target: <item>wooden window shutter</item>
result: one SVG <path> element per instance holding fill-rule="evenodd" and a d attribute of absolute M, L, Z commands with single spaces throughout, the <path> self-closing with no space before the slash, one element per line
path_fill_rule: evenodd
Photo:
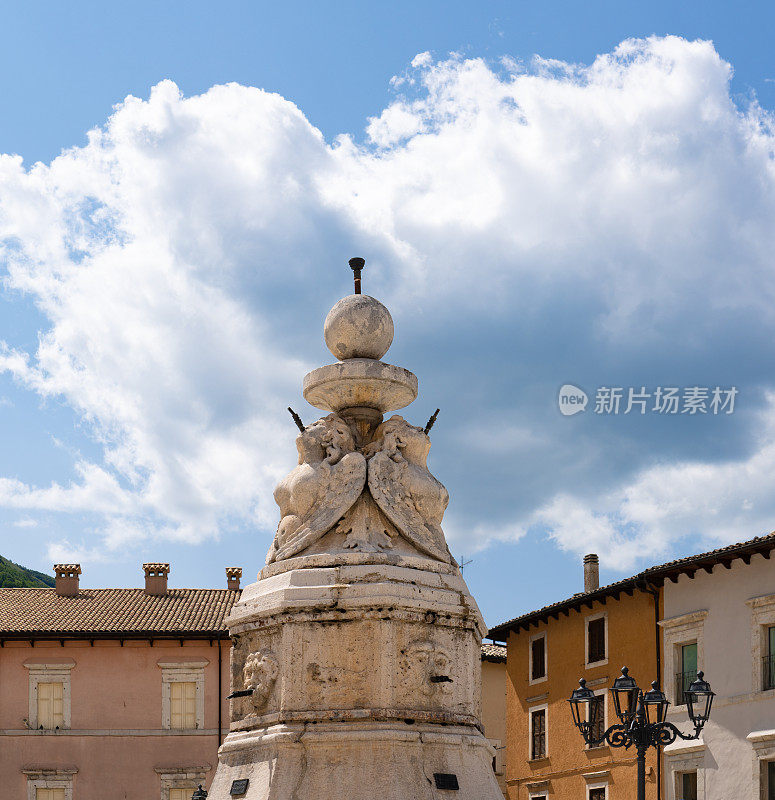
<path fill-rule="evenodd" d="M 545 665 L 545 637 L 540 637 L 532 641 L 531 652 L 532 663 L 531 666 L 531 677 L 533 680 L 542 678 L 546 676 Z"/>
<path fill-rule="evenodd" d="M 531 759 L 540 759 L 546 756 L 546 710 L 532 711 L 532 731 L 531 754 Z"/>
<path fill-rule="evenodd" d="M 196 729 L 196 682 L 172 682 L 170 686 L 170 720 L 171 728 L 178 729 Z"/>
<path fill-rule="evenodd" d="M 65 788 L 36 788 L 36 800 L 65 800 Z"/>
<path fill-rule="evenodd" d="M 64 709 L 63 682 L 41 682 L 37 684 L 38 698 L 38 726 L 48 730 L 63 726 L 64 719 L 63 715 Z"/>
<path fill-rule="evenodd" d="M 605 636 L 605 627 L 606 621 L 604 617 L 596 618 L 588 623 L 588 663 L 592 663 L 606 659 Z"/>

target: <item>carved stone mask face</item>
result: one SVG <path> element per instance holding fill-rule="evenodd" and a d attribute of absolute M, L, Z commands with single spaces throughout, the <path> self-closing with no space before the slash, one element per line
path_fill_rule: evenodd
<path fill-rule="evenodd" d="M 450 662 L 447 652 L 428 641 L 413 642 L 408 648 L 401 659 L 400 665 L 409 684 L 420 690 L 424 694 L 429 696 L 438 693 L 445 694 L 450 691 L 450 683 L 446 680 L 437 680 L 441 678 L 449 678 Z"/>
<path fill-rule="evenodd" d="M 279 670 L 276 658 L 270 653 L 250 653 L 247 658 L 243 670 L 243 676 L 245 687 L 254 689 L 254 699 L 267 700 Z"/>

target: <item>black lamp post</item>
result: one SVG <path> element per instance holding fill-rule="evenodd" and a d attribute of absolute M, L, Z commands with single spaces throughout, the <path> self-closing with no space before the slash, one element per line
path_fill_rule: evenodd
<path fill-rule="evenodd" d="M 201 783 L 194 792 L 192 796 L 192 800 L 206 800 L 208 795 L 207 791 L 203 789 Z"/>
<path fill-rule="evenodd" d="M 645 754 L 650 746 L 658 747 L 670 744 L 678 738 L 685 740 L 697 739 L 709 718 L 714 694 L 700 671 L 685 693 L 688 714 L 695 728 L 694 735 L 685 735 L 675 726 L 665 720 L 668 703 L 664 693 L 659 690 L 656 681 L 652 683 L 652 689 L 644 694 L 625 667 L 610 689 L 616 714 L 620 722 L 609 727 L 600 738 L 595 738 L 593 734 L 598 723 L 598 704 L 593 703 L 594 692 L 587 687 L 584 679 L 579 680 L 579 688 L 574 690 L 569 700 L 574 722 L 588 745 L 598 745 L 606 742 L 613 747 L 636 747 L 637 757 L 637 800 L 645 800 Z"/>

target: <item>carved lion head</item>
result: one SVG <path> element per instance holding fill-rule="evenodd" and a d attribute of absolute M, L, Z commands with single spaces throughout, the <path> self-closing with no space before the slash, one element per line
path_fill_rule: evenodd
<path fill-rule="evenodd" d="M 243 681 L 246 689 L 253 689 L 252 701 L 254 706 L 258 707 L 262 706 L 267 702 L 275 681 L 279 672 L 279 665 L 275 656 L 270 651 L 258 651 L 247 656 L 243 669 Z"/>

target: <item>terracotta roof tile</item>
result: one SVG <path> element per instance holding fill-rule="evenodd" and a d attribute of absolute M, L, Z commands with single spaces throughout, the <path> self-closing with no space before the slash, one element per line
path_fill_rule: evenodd
<path fill-rule="evenodd" d="M 488 636 L 504 642 L 509 630 L 517 630 L 521 627 L 528 628 L 531 623 L 548 618 L 573 608 L 580 608 L 583 604 L 623 592 L 631 593 L 636 588 L 650 584 L 661 585 L 667 579 L 676 580 L 678 575 L 684 573 L 693 575 L 698 569 L 711 568 L 715 565 L 723 563 L 727 564 L 738 557 L 749 563 L 752 554 L 759 552 L 769 559 L 769 552 L 775 548 L 775 532 L 742 542 L 735 543 L 713 550 L 668 562 L 648 568 L 634 576 L 629 577 L 587 593 L 577 593 L 565 599 L 524 614 L 493 627 L 488 631 Z"/>
<path fill-rule="evenodd" d="M 674 568 L 688 566 L 695 566 L 702 562 L 721 563 L 725 560 L 725 556 L 732 558 L 744 557 L 746 552 L 755 551 L 760 545 L 764 548 L 775 548 L 775 531 L 766 535 L 755 537 L 742 543 L 734 543 L 702 553 L 671 561 L 647 569 L 643 572 L 648 575 L 669 572 Z"/>
<path fill-rule="evenodd" d="M 45 633 L 68 635 L 109 634 L 202 634 L 222 635 L 225 631 L 224 620 L 241 593 L 237 590 L 219 589 L 169 589 L 164 596 L 147 595 L 143 589 L 81 589 L 76 596 L 59 596 L 54 588 L 0 588 L 0 637 L 26 634 L 38 636 Z"/>
<path fill-rule="evenodd" d="M 492 662 L 501 663 L 505 663 L 506 661 L 507 650 L 506 646 L 487 643 L 482 643 L 481 648 L 481 659 Z"/>

